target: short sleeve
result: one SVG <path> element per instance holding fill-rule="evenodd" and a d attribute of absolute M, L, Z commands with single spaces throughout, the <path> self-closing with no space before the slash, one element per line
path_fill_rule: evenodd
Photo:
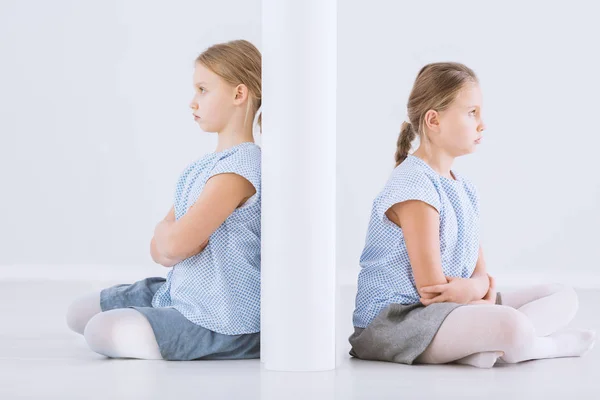
<path fill-rule="evenodd" d="M 431 179 L 425 172 L 418 170 L 403 170 L 401 171 L 395 170 L 377 199 L 375 206 L 378 218 L 385 223 L 392 223 L 385 215 L 386 211 L 395 204 L 410 200 L 418 200 L 428 204 L 435 208 L 439 214 L 441 207 L 440 195 L 434 183 Z"/>
<path fill-rule="evenodd" d="M 466 178 L 463 178 L 466 193 L 474 209 L 477 216 L 479 216 L 480 212 L 480 204 L 479 195 L 478 191 L 476 187 L 471 181 Z"/>
<path fill-rule="evenodd" d="M 256 193 L 241 207 L 245 207 L 253 203 L 260 196 L 261 184 L 261 151 L 259 147 L 249 147 L 251 148 L 239 149 L 226 155 L 216 163 L 208 175 L 207 180 L 216 175 L 227 173 L 233 173 L 242 176 L 255 187 Z"/>

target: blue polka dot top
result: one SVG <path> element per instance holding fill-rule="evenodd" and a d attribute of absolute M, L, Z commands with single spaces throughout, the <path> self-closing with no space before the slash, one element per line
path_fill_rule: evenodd
<path fill-rule="evenodd" d="M 202 252 L 178 263 L 169 271 L 166 281 L 155 294 L 152 301 L 152 307 L 174 307 L 189 321 L 218 333 L 232 335 L 260 332 L 260 258 L 261 216 L 261 148 L 252 142 L 245 142 L 220 152 L 209 153 L 187 167 L 180 176 L 176 186 L 174 204 L 176 218 L 180 219 L 196 201 L 209 177 L 223 173 L 235 173 L 247 179 L 256 188 L 256 193 L 237 209 L 211 234 L 207 246 Z"/>
<path fill-rule="evenodd" d="M 374 200 L 364 249 L 360 258 L 361 269 L 358 278 L 358 285 L 353 322 L 354 327 L 365 328 L 389 303 L 414 304 L 420 301 L 401 228 L 388 219 L 385 213 L 394 204 L 409 200 L 419 200 L 431 205 L 439 212 L 440 224 L 440 245 L 442 268 L 445 275 L 467 278 L 472 275 L 478 258 L 479 244 L 479 202 L 476 189 L 467 179 L 453 171 L 456 180 L 441 176 L 424 161 L 416 156 L 408 155 L 407 159 L 394 169 L 383 189 Z"/>

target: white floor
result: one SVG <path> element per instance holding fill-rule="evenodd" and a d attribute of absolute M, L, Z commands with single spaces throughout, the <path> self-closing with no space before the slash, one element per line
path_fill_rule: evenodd
<path fill-rule="evenodd" d="M 338 330 L 338 366 L 336 370 L 318 373 L 289 373 L 265 371 L 258 360 L 175 362 L 107 359 L 88 350 L 82 337 L 68 330 L 63 319 L 66 307 L 75 296 L 119 282 L 30 281 L 0 281 L 0 399 L 28 398 L 41 399 L 173 399 L 177 398 L 228 399 L 276 399 L 309 397 L 313 399 L 437 399 L 460 398 L 513 399 L 536 399 L 551 398 L 600 399 L 600 345 L 585 357 L 526 362 L 516 365 L 498 365 L 488 370 L 456 365 L 434 366 L 408 366 L 389 363 L 360 361 L 349 357 L 347 339 L 352 330 L 351 317 L 355 290 L 350 286 L 340 288 L 337 322 Z M 580 289 L 580 312 L 571 326 L 600 329 L 600 290 Z"/>

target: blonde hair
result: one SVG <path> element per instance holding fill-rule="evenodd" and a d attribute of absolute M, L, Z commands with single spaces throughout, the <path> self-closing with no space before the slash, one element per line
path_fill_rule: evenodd
<path fill-rule="evenodd" d="M 246 112 L 246 123 L 251 112 L 252 120 L 253 120 L 261 105 L 262 100 L 261 79 L 261 53 L 253 44 L 245 40 L 236 40 L 214 45 L 210 47 L 203 52 L 196 58 L 195 62 L 200 63 L 234 87 L 240 84 L 244 84 L 248 88 L 249 96 L 248 104 Z M 262 131 L 262 111 L 258 118 L 258 124 Z"/>
<path fill-rule="evenodd" d="M 395 155 L 396 166 L 400 165 L 407 157 L 416 136 L 424 137 L 424 120 L 426 113 L 430 110 L 441 112 L 448 108 L 455 99 L 461 89 L 468 83 L 478 83 L 478 79 L 473 70 L 460 63 L 450 62 L 441 62 L 425 65 L 418 74 L 409 97 L 407 108 L 408 120 L 402 123 L 397 143 L 397 147 Z"/>

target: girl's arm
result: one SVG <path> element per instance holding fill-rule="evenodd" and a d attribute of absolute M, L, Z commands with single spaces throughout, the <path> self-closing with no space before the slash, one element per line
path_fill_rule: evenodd
<path fill-rule="evenodd" d="M 153 236 L 150 246 L 150 253 L 152 258 L 155 263 L 162 265 L 166 267 L 171 267 L 177 263 L 177 260 L 172 260 L 166 257 L 159 252 L 156 245 L 155 237 Z M 161 222 L 168 221 L 170 222 L 175 221 L 175 212 L 173 205 L 165 217 Z"/>
<path fill-rule="evenodd" d="M 410 200 L 394 204 L 386 213 L 387 218 L 402 228 L 411 265 L 417 289 L 424 287 L 448 283 L 442 269 L 439 235 L 439 213 L 433 206 L 418 200 Z M 429 299 L 434 298 L 437 294 L 424 294 L 420 297 Z"/>
<path fill-rule="evenodd" d="M 254 186 L 242 176 L 232 173 L 222 173 L 211 177 L 206 183 L 197 200 L 179 220 L 164 220 L 156 226 L 154 238 L 157 250 L 162 255 L 171 260 L 183 260 L 202 251 L 208 243 L 209 237 L 233 212 L 237 208 L 256 193 Z"/>
<path fill-rule="evenodd" d="M 468 304 L 488 304 L 495 305 L 496 303 L 497 298 L 497 294 L 495 286 L 495 279 L 491 276 L 488 275 L 489 285 L 489 289 L 485 296 L 480 300 L 473 301 Z"/>
<path fill-rule="evenodd" d="M 156 246 L 155 240 L 154 236 L 151 241 L 150 250 L 152 259 L 156 263 L 166 267 L 171 267 L 178 263 L 178 261 L 176 260 L 172 260 L 166 257 L 159 252 Z"/>
<path fill-rule="evenodd" d="M 471 301 L 480 299 L 486 294 L 487 290 L 479 296 L 482 284 L 478 278 L 474 280 L 468 279 L 446 277 L 442 268 L 439 236 L 440 228 L 438 211 L 432 206 L 422 201 L 410 200 L 393 205 L 386 213 L 389 219 L 402 228 L 411 265 L 417 289 L 424 305 L 428 305 L 434 302 L 443 302 L 448 301 L 466 304 Z M 486 267 L 481 257 L 480 269 Z"/>
<path fill-rule="evenodd" d="M 157 247 L 155 237 L 153 237 L 151 241 L 150 250 L 152 259 L 157 263 L 166 267 L 171 267 L 183 260 L 202 251 L 206 246 L 208 244 L 208 240 L 201 244 L 200 248 L 197 249 L 181 258 L 175 259 L 168 258 L 166 255 L 160 253 Z M 174 206 L 173 205 L 166 217 L 162 220 L 159 224 L 169 225 L 176 221 Z"/>
<path fill-rule="evenodd" d="M 487 272 L 485 260 L 483 254 L 483 250 L 480 244 L 478 259 L 474 270 L 470 278 L 474 281 L 475 295 L 476 299 L 482 299 L 488 292 L 490 288 L 490 280 Z"/>

